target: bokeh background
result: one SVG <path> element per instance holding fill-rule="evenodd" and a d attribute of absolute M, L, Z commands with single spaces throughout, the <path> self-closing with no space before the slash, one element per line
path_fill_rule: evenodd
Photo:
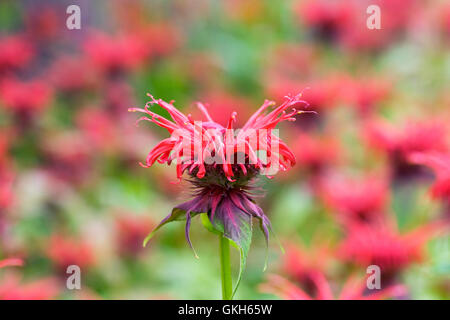
<path fill-rule="evenodd" d="M 236 297 L 244 299 L 306 298 L 322 299 L 329 288 L 335 298 L 369 298 L 373 292 L 365 290 L 366 267 L 374 263 L 382 268 L 382 289 L 377 297 L 400 299 L 450 299 L 450 261 L 448 227 L 450 215 L 450 158 L 449 154 L 450 78 L 450 6 L 448 1 L 376 0 L 329 1 L 325 0 L 272 1 L 268 0 L 36 1 L 1 0 L 0 4 L 0 259 L 21 259 L 23 265 L 0 268 L 0 299 L 220 299 L 218 240 L 194 218 L 191 238 L 201 259 L 195 259 L 184 238 L 183 223 L 173 223 L 160 230 L 147 248 L 142 248 L 142 240 L 173 207 L 188 197 L 185 183 L 177 184 L 174 168 L 156 165 L 148 170 L 138 166 L 150 150 L 167 133 L 145 122 L 136 128 L 136 114 L 128 113 L 127 108 L 145 105 L 148 91 L 198 118 L 195 101 L 207 103 L 213 118 L 223 124 L 234 110 L 240 125 L 267 99 L 281 102 L 286 94 L 302 93 L 316 114 L 301 114 L 296 122 L 281 125 L 281 136 L 295 152 L 298 162 L 293 169 L 270 180 L 264 177 L 259 182 L 267 192 L 257 200 L 271 220 L 275 231 L 286 251 L 284 256 L 274 240 L 269 247 L 269 268 L 263 273 L 265 246 L 263 235 L 256 229 L 246 271 Z M 82 268 L 82 290 L 66 289 L 66 268 L 73 263 Z M 72 3 L 81 6 L 81 30 L 66 29 L 66 8 Z M 381 7 L 381 30 L 368 30 L 366 8 L 372 3 Z M 237 252 L 232 252 L 236 276 L 239 264 Z"/>

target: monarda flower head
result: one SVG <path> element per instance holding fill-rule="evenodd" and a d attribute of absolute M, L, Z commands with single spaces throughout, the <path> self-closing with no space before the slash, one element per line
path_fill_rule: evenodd
<path fill-rule="evenodd" d="M 144 120 L 152 122 L 166 129 L 172 135 L 156 145 L 149 153 L 145 163 L 140 163 L 144 167 L 150 167 L 156 162 L 170 164 L 176 162 L 177 177 L 180 181 L 185 172 L 194 188 L 193 199 L 177 206 L 155 229 L 145 240 L 144 245 L 162 225 L 175 220 L 186 220 L 186 237 L 190 247 L 189 232 L 192 217 L 198 214 L 204 214 L 202 221 L 215 231 L 234 242 L 240 249 L 242 261 L 244 261 L 250 245 L 252 230 L 252 218 L 257 218 L 267 241 L 269 236 L 270 223 L 263 211 L 253 200 L 254 190 L 251 182 L 260 174 L 270 177 L 280 170 L 286 170 L 295 164 L 294 154 L 276 134 L 275 126 L 282 121 L 295 121 L 294 116 L 303 111 L 297 111 L 294 106 L 304 102 L 299 94 L 295 96 L 287 96 L 285 102 L 268 113 L 267 109 L 275 104 L 273 101 L 266 101 L 249 119 L 240 130 L 234 130 L 233 125 L 236 119 L 236 112 L 232 113 L 225 127 L 214 121 L 203 104 L 196 104 L 208 121 L 194 121 L 190 115 L 184 115 L 171 104 L 160 99 L 156 100 L 150 95 L 151 99 L 144 108 L 132 108 L 128 111 L 146 113 L 138 121 Z M 167 120 L 150 109 L 155 104 L 166 110 L 174 121 Z"/>

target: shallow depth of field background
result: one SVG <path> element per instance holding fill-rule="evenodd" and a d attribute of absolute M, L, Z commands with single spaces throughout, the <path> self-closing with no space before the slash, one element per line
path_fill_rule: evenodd
<path fill-rule="evenodd" d="M 369 214 L 391 226 L 395 233 L 406 235 L 433 222 L 442 225 L 449 219 L 450 201 L 444 197 L 431 197 L 430 188 L 436 179 L 432 170 L 409 162 L 415 151 L 448 151 L 450 104 L 450 8 L 447 1 L 275 1 L 265 0 L 207 1 L 0 1 L 0 258 L 23 258 L 24 266 L 0 268 L 0 297 L 84 299 L 220 299 L 218 239 L 203 228 L 198 218 L 193 219 L 191 238 L 201 259 L 195 259 L 184 238 L 184 223 L 172 223 L 161 229 L 145 250 L 141 241 L 170 210 L 188 197 L 186 183 L 172 184 L 176 179 L 174 168 L 157 165 L 147 170 L 138 164 L 166 133 L 145 120 L 136 128 L 137 114 L 128 113 L 126 108 L 145 105 L 147 92 L 167 101 L 175 100 L 175 106 L 196 117 L 195 101 L 209 103 L 211 116 L 224 125 L 233 110 L 240 125 L 267 99 L 280 102 L 286 94 L 302 92 L 316 114 L 299 115 L 296 122 L 282 123 L 280 135 L 295 152 L 298 162 L 291 171 L 259 180 L 267 193 L 257 200 L 271 220 L 274 230 L 288 252 L 283 256 L 273 237 L 269 247 L 269 268 L 263 273 L 265 250 L 264 238 L 257 227 L 237 299 L 278 298 L 264 290 L 268 275 L 278 274 L 300 287 L 305 267 L 323 272 L 336 296 L 351 275 L 364 279 L 366 265 L 346 254 L 344 246 L 348 233 L 346 205 L 368 205 Z M 358 249 L 378 254 L 397 265 L 389 284 L 402 284 L 408 289 L 402 298 L 425 299 L 450 299 L 449 235 L 438 230 L 420 244 L 421 257 L 394 258 L 417 239 L 413 236 L 401 238 L 399 248 L 382 237 Z M 66 290 L 66 266 L 74 263 L 82 267 L 82 290 Z M 82 29 L 66 30 L 66 7 L 74 2 L 81 6 Z M 380 3 L 382 31 L 366 29 L 367 5 Z M 233 252 L 235 276 L 239 265 L 237 252 Z M 294 250 L 302 250 L 295 259 Z"/>

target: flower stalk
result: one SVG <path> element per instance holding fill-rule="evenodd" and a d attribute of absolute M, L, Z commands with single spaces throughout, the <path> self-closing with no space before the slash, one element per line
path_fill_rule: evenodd
<path fill-rule="evenodd" d="M 230 251 L 230 240 L 223 236 L 224 235 L 219 235 L 220 247 L 221 281 L 222 279 L 222 300 L 232 300 L 233 291 L 232 282 L 231 272 Z"/>

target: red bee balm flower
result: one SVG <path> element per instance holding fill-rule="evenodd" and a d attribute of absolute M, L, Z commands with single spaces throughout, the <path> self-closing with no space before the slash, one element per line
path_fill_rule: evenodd
<path fill-rule="evenodd" d="M 44 81 L 36 80 L 29 82 L 23 82 L 10 79 L 1 83 L 0 90 L 0 99 L 6 109 L 18 112 L 39 112 L 45 109 L 48 105 L 52 97 L 52 90 Z M 30 91 L 34 94 L 29 95 Z"/>
<path fill-rule="evenodd" d="M 117 230 L 117 234 L 118 246 L 119 250 L 122 255 L 131 256 L 139 254 L 142 251 L 141 240 L 143 236 L 144 238 L 153 227 L 153 221 L 145 217 L 124 215 L 117 218 L 115 222 Z"/>
<path fill-rule="evenodd" d="M 374 174 L 370 174 L 357 179 L 349 177 L 341 176 L 337 174 L 329 174 L 320 180 L 319 187 L 319 195 L 330 209 L 338 213 L 337 219 L 341 222 L 371 222 L 378 221 L 384 217 L 383 213 L 388 200 L 388 187 L 386 179 Z M 356 184 L 359 188 L 353 188 Z"/>
<path fill-rule="evenodd" d="M 412 162 L 410 156 L 416 153 L 445 152 L 448 148 L 447 135 L 448 125 L 438 120 L 431 119 L 423 121 L 411 121 L 406 123 L 403 128 L 394 127 L 392 124 L 377 120 L 372 120 L 364 125 L 364 134 L 368 143 L 375 148 L 385 152 L 389 160 L 393 178 L 395 182 L 400 182 L 420 179 L 428 176 L 428 172 L 424 170 L 424 166 Z"/>
<path fill-rule="evenodd" d="M 310 295 L 294 283 L 281 276 L 272 274 L 268 276 L 268 280 L 260 286 L 260 290 L 265 293 L 275 294 L 285 300 L 371 300 L 382 300 L 402 295 L 406 293 L 406 288 L 401 285 L 393 285 L 373 293 L 366 293 L 366 281 L 355 276 L 349 277 L 345 282 L 337 298 L 332 291 L 332 285 L 321 272 L 318 271 L 313 274 L 312 280 L 316 293 L 315 295 Z"/>
<path fill-rule="evenodd" d="M 260 207 L 255 204 L 252 193 L 253 189 L 251 182 L 259 174 L 271 176 L 279 170 L 286 170 L 295 164 L 294 154 L 280 138 L 275 135 L 275 126 L 282 121 L 295 121 L 294 115 L 301 113 L 292 107 L 304 102 L 299 95 L 286 97 L 286 101 L 265 115 L 265 111 L 275 102 L 266 100 L 257 112 L 250 117 L 240 130 L 233 130 L 236 114 L 232 113 L 226 128 L 212 119 L 202 103 L 197 104 L 208 121 L 193 121 L 190 115 L 186 116 L 169 103 L 155 99 L 150 95 L 151 100 L 144 109 L 133 108 L 128 111 L 142 112 L 150 116 L 140 118 L 154 123 L 168 130 L 171 136 L 157 144 L 149 154 L 143 167 L 150 167 L 156 161 L 169 164 L 176 160 L 177 178 L 181 179 L 184 172 L 188 173 L 189 179 L 196 191 L 193 199 L 174 208 L 171 214 L 166 217 L 146 239 L 150 239 L 154 232 L 166 223 L 182 218 L 186 218 L 186 238 L 192 249 L 189 237 L 189 229 L 192 216 L 205 212 L 215 230 L 236 243 L 243 253 L 247 252 L 250 244 L 252 223 L 252 217 L 258 218 L 267 241 L 270 227 L 270 222 Z M 149 109 L 156 103 L 171 115 L 173 121 L 167 120 Z"/>
<path fill-rule="evenodd" d="M 78 265 L 81 269 L 92 267 L 96 262 L 92 246 L 86 242 L 80 242 L 74 239 L 55 234 L 51 238 L 47 248 L 47 255 L 59 271 L 65 274 L 67 267 L 71 265 Z"/>
<path fill-rule="evenodd" d="M 426 243 L 432 238 L 448 231 L 448 224 L 441 221 L 436 221 L 403 234 L 399 233 L 396 229 L 387 225 L 378 225 L 356 224 L 348 225 L 349 228 L 347 237 L 341 244 L 339 252 L 343 259 L 365 267 L 374 264 L 380 267 L 383 274 L 387 279 L 391 279 L 400 272 L 413 263 L 422 261 L 424 257 L 424 251 Z"/>
<path fill-rule="evenodd" d="M 49 278 L 42 279 L 29 283 L 21 284 L 20 277 L 14 274 L 9 274 L 0 281 L 0 300 L 46 300 L 51 299 L 57 296 L 59 290 L 55 279 Z M 0 269 L 7 267 L 21 267 L 24 263 L 22 259 L 16 258 L 8 258 L 0 261 Z"/>
<path fill-rule="evenodd" d="M 33 57 L 34 53 L 34 49 L 26 38 L 20 35 L 15 35 L 11 36 L 5 37 L 0 38 L 0 75 L 3 75 L 8 72 L 15 70 L 20 69 L 27 65 Z"/>

